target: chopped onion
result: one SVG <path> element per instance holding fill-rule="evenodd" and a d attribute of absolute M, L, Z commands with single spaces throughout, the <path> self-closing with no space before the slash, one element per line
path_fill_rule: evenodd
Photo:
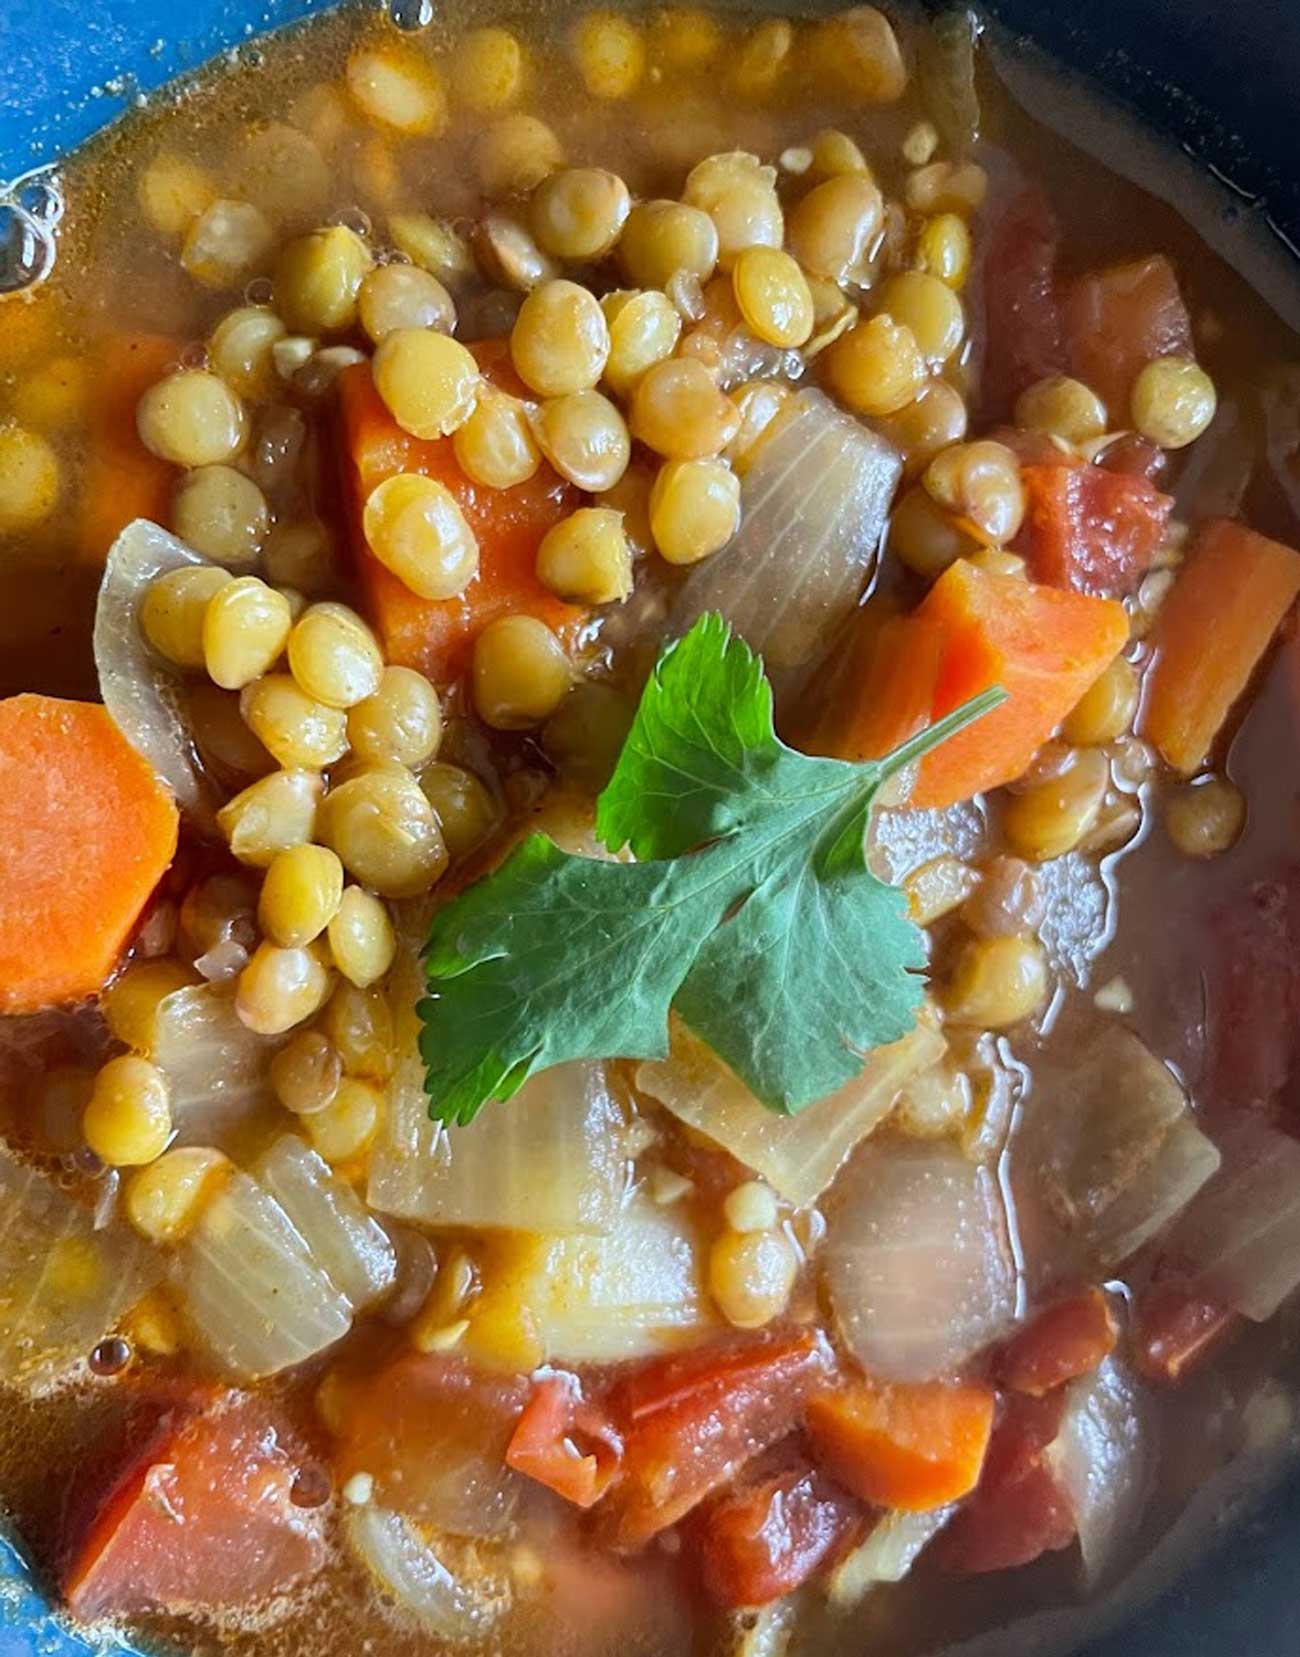
<path fill-rule="evenodd" d="M 187 725 L 176 696 L 176 682 L 151 653 L 140 628 L 139 609 L 145 590 L 158 575 L 177 568 L 204 565 L 207 561 L 153 523 L 137 519 L 121 533 L 110 550 L 98 595 L 93 636 L 93 646 L 101 698 L 118 728 L 170 788 L 181 807 L 199 827 L 211 826 L 217 800 L 198 764 Z"/>
<path fill-rule="evenodd" d="M 826 1591 L 831 1603 L 841 1607 L 849 1607 L 859 1602 L 871 1588 L 881 1583 L 897 1583 L 907 1575 L 926 1546 L 947 1524 L 956 1510 L 955 1503 L 922 1512 L 892 1510 L 882 1513 L 865 1540 L 840 1561 L 827 1578 Z"/>
<path fill-rule="evenodd" d="M 690 1127 L 708 1136 L 745 1165 L 763 1176 L 788 1202 L 801 1207 L 815 1200 L 833 1178 L 852 1149 L 884 1120 L 902 1088 L 914 1077 L 938 1061 L 946 1049 L 942 1036 L 922 1025 L 901 1040 L 871 1052 L 860 1075 L 834 1094 L 789 1118 L 766 1109 L 709 1048 L 674 1019 L 670 1057 L 642 1064 L 635 1075 L 637 1085 Z"/>
<path fill-rule="evenodd" d="M 182 1246 L 176 1261 L 176 1275 L 184 1309 L 199 1338 L 223 1368 L 246 1380 L 268 1376 L 302 1362 L 329 1347 L 347 1333 L 352 1320 L 350 1303 L 308 1251 L 305 1241 L 275 1199 L 249 1175 L 236 1171 L 205 1207 L 193 1233 Z"/>
<path fill-rule="evenodd" d="M 1256 1322 L 1267 1320 L 1300 1285 L 1300 1142 L 1270 1127 L 1250 1128 L 1224 1143 L 1224 1169 L 1200 1194 L 1168 1238 L 1165 1253 L 1190 1269 L 1197 1287 Z"/>
<path fill-rule="evenodd" d="M 718 611 L 778 673 L 811 669 L 830 647 L 835 632 L 853 610 L 872 572 L 901 470 L 901 458 L 887 442 L 838 408 L 821 392 L 809 389 L 796 394 L 742 482 L 742 524 L 731 544 L 696 567 L 683 587 L 672 617 L 672 631 L 682 634 L 705 611 Z"/>
<path fill-rule="evenodd" d="M 920 53 L 920 83 L 923 102 L 948 151 L 959 157 L 967 155 L 979 137 L 980 111 L 975 78 L 975 50 L 981 26 L 972 9 L 955 7 L 942 11 L 923 32 Z"/>
<path fill-rule="evenodd" d="M 159 1002 L 151 1057 L 168 1078 L 178 1143 L 203 1145 L 230 1150 L 250 1121 L 260 1113 L 270 1098 L 268 1065 L 279 1043 L 251 1032 L 237 1017 L 233 995 L 214 985 L 194 985 L 175 991 Z"/>
<path fill-rule="evenodd" d="M 161 1268 L 157 1256 L 125 1226 L 112 1223 L 96 1230 L 94 1212 L 63 1191 L 46 1176 L 0 1151 L 0 1380 L 36 1380 L 61 1363 L 85 1357 L 159 1277 Z"/>
<path fill-rule="evenodd" d="M 1138 1176 L 1109 1205 L 1104 1219 L 1104 1252 L 1107 1264 L 1126 1260 L 1182 1212 L 1219 1167 L 1221 1159 L 1218 1149 L 1186 1114 L 1174 1122 L 1155 1155 Z"/>
<path fill-rule="evenodd" d="M 1114 1357 L 1106 1359 L 1096 1372 L 1071 1384 L 1059 1433 L 1045 1454 L 1068 1498 L 1075 1517 L 1087 1583 L 1090 1588 L 1111 1574 L 1115 1566 L 1131 1557 L 1130 1550 L 1146 1504 L 1152 1467 L 1151 1444 L 1152 1425 L 1139 1384 Z"/>
<path fill-rule="evenodd" d="M 367 1212 L 350 1184 L 334 1175 L 321 1157 L 294 1134 L 283 1135 L 259 1160 L 252 1171 L 261 1184 L 279 1204 L 308 1247 L 310 1254 L 356 1311 L 370 1304 L 393 1286 L 396 1274 L 396 1249 L 385 1231 Z"/>
<path fill-rule="evenodd" d="M 204 979 L 213 983 L 228 983 L 241 973 L 249 961 L 249 952 L 246 946 L 233 936 L 227 935 L 209 950 L 195 959 L 194 967 Z"/>
<path fill-rule="evenodd" d="M 430 1121 L 422 1071 L 394 1089 L 384 1140 L 372 1160 L 367 1199 L 373 1209 L 431 1226 L 458 1225 L 558 1233 L 608 1231 L 614 1222 L 627 1178 L 622 1145 L 624 1122 L 603 1065 L 574 1062 L 549 1069 L 531 1078 L 507 1104 L 490 1103 L 469 1126 L 448 1129 Z"/>
<path fill-rule="evenodd" d="M 485 1577 L 480 1564 L 475 1571 L 468 1547 L 439 1536 L 435 1547 L 432 1535 L 397 1513 L 369 1504 L 349 1509 L 343 1525 L 347 1545 L 371 1575 L 382 1593 L 427 1632 L 442 1640 L 478 1639 L 509 1604 L 509 1591 L 504 1575 Z M 443 1560 L 465 1555 L 461 1570 L 453 1572 Z"/>
<path fill-rule="evenodd" d="M 860 1148 L 832 1190 L 824 1255 L 830 1301 L 847 1344 L 865 1368 L 887 1379 L 920 1380 L 949 1375 L 1011 1326 L 1016 1311 L 1017 1279 L 1010 1248 L 1005 1207 L 995 1178 L 947 1144 L 916 1145 L 875 1139 Z"/>

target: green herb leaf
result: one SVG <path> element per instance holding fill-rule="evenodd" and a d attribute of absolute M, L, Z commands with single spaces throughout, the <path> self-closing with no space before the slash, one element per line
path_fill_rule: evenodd
<path fill-rule="evenodd" d="M 773 1110 L 791 1113 L 832 1092 L 859 1071 L 864 1053 L 909 1031 L 921 996 L 922 942 L 901 893 L 878 880 L 865 865 L 864 832 L 881 783 L 1004 699 L 1001 691 L 988 691 L 879 762 L 857 764 L 803 755 L 782 744 L 773 728 L 771 691 L 759 660 L 718 616 L 706 615 L 662 657 L 648 684 L 613 777 L 598 802 L 597 833 L 611 852 L 629 845 L 640 861 L 624 864 L 571 856 L 543 835 L 532 835 L 494 872 L 437 912 L 425 957 L 430 984 L 421 1043 L 433 1116 L 463 1124 L 490 1098 L 507 1098 L 533 1072 L 571 1059 L 663 1057 L 671 1006 Z"/>

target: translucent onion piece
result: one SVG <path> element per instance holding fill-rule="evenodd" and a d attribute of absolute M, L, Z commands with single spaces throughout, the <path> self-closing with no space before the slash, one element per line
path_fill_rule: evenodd
<path fill-rule="evenodd" d="M 847 1343 L 865 1368 L 888 1379 L 921 1380 L 949 1375 L 1011 1326 L 1015 1314 L 1017 1286 L 1001 1192 L 993 1176 L 946 1144 L 920 1146 L 875 1140 L 861 1147 L 833 1188 L 824 1252 L 826 1279 L 833 1309 Z"/>
<path fill-rule="evenodd" d="M 193 985 L 173 992 L 159 1003 L 151 1056 L 168 1077 L 178 1143 L 213 1146 L 227 1151 L 237 1148 L 239 1137 L 270 1099 L 268 1065 L 280 1042 L 254 1034 L 237 1018 L 233 995 L 215 985 Z"/>
<path fill-rule="evenodd" d="M 158 1257 L 126 1227 L 110 1224 L 96 1231 L 93 1211 L 81 1205 L 40 1172 L 24 1166 L 0 1150 L 0 1380 L 32 1379 L 64 1362 L 85 1357 L 160 1276 Z"/>
<path fill-rule="evenodd" d="M 1104 1224 L 1094 1234 L 1094 1247 L 1107 1264 L 1126 1260 L 1149 1239 L 1159 1234 L 1182 1212 L 1220 1166 L 1221 1156 L 1214 1144 L 1185 1115 L 1174 1122 L 1154 1158 L 1106 1210 Z"/>
<path fill-rule="evenodd" d="M 446 1538 L 433 1538 L 412 1522 L 391 1511 L 370 1504 L 349 1509 L 343 1525 L 347 1545 L 374 1579 L 381 1592 L 424 1630 L 443 1640 L 476 1640 L 507 1607 L 509 1597 L 503 1576 L 486 1581 L 479 1571 L 453 1572 L 444 1561 L 467 1551 Z"/>
<path fill-rule="evenodd" d="M 1131 1558 L 1131 1546 L 1144 1513 L 1152 1468 L 1151 1437 L 1153 1429 L 1140 1385 L 1116 1359 L 1108 1358 L 1095 1373 L 1071 1384 L 1059 1434 L 1045 1454 L 1068 1497 L 1075 1516 L 1087 1583 L 1091 1588 Z"/>
<path fill-rule="evenodd" d="M 1201 1193 L 1169 1237 L 1165 1252 L 1190 1268 L 1200 1289 L 1255 1321 L 1266 1321 L 1300 1285 L 1300 1142 L 1271 1128 L 1258 1128 L 1225 1143 L 1223 1171 Z"/>
<path fill-rule="evenodd" d="M 896 1510 L 883 1512 L 864 1542 L 842 1559 L 827 1578 L 826 1591 L 831 1603 L 841 1607 L 849 1607 L 859 1602 L 871 1588 L 881 1583 L 897 1583 L 906 1576 L 926 1546 L 947 1524 L 956 1510 L 955 1503 L 923 1512 Z"/>
<path fill-rule="evenodd" d="M 248 1380 L 268 1376 L 300 1363 L 333 1344 L 349 1331 L 352 1311 L 347 1299 L 310 1255 L 306 1243 L 274 1198 L 246 1174 L 236 1172 L 209 1204 L 176 1258 L 176 1278 L 184 1309 L 199 1338 L 223 1369 Z"/>
<path fill-rule="evenodd" d="M 835 631 L 855 607 L 873 568 L 901 471 L 901 459 L 889 443 L 840 410 L 823 393 L 810 389 L 798 393 L 743 480 L 741 528 L 727 548 L 698 565 L 684 585 L 672 618 L 672 631 L 682 634 L 705 611 L 718 611 L 776 671 L 812 668 L 832 644 Z"/>
<path fill-rule="evenodd" d="M 372 1207 L 396 1217 L 432 1226 L 458 1225 L 558 1233 L 608 1231 L 615 1220 L 626 1181 L 626 1164 L 622 1148 L 623 1114 L 611 1093 L 604 1065 L 571 1062 L 537 1074 L 508 1103 L 490 1103 L 469 1126 L 447 1129 L 429 1120 L 422 1065 L 412 1084 L 395 1087 L 384 1139 L 372 1162 L 367 1198 Z"/>
<path fill-rule="evenodd" d="M 936 1063 L 946 1049 L 942 1036 L 921 1025 L 901 1040 L 871 1052 L 860 1075 L 835 1093 L 791 1117 L 780 1116 L 760 1104 L 740 1080 L 701 1042 L 675 1020 L 669 1058 L 642 1064 L 635 1075 L 638 1088 L 658 1100 L 679 1119 L 716 1142 L 746 1166 L 761 1174 L 786 1200 L 799 1207 L 812 1202 L 831 1181 L 855 1145 L 873 1131 L 889 1112 L 899 1092 L 914 1076 Z"/>
<path fill-rule="evenodd" d="M 187 726 L 175 693 L 176 681 L 151 653 L 139 625 L 139 606 L 145 590 L 158 575 L 177 568 L 204 565 L 207 561 L 148 520 L 135 520 L 121 533 L 109 553 L 98 595 L 93 636 L 93 648 L 101 697 L 116 725 L 171 789 L 179 805 L 200 826 L 210 826 L 217 802 L 215 794 L 199 768 Z"/>
<path fill-rule="evenodd" d="M 370 1304 L 393 1286 L 397 1265 L 396 1249 L 386 1232 L 366 1211 L 352 1186 L 332 1173 L 326 1162 L 294 1134 L 283 1135 L 259 1160 L 252 1171 L 261 1184 L 279 1204 L 308 1247 L 310 1254 L 356 1311 Z"/>
<path fill-rule="evenodd" d="M 966 156 L 979 137 L 980 113 L 975 74 L 975 50 L 981 26 L 974 12 L 967 8 L 955 8 L 941 12 L 922 33 L 920 52 L 920 79 L 923 102 L 947 149 L 959 157 Z"/>

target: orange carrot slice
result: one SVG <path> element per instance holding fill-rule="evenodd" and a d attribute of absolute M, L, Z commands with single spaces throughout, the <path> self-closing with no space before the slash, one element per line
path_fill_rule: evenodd
<path fill-rule="evenodd" d="M 79 516 L 75 532 L 77 556 L 84 562 L 102 565 L 116 537 L 131 522 L 140 517 L 166 524 L 176 469 L 144 448 L 136 428 L 136 407 L 144 392 L 160 378 L 178 355 L 177 342 L 160 336 L 137 335 L 113 338 L 98 352 L 94 392 L 87 415 L 85 468 L 79 493 Z"/>
<path fill-rule="evenodd" d="M 1156 657 L 1148 677 L 1141 731 L 1175 770 L 1190 775 L 1204 762 L 1235 701 L 1240 697 L 1300 589 L 1300 553 L 1227 520 L 1213 520 L 1201 530 L 1191 557 L 1179 574 L 1159 614 L 1155 632 Z"/>
<path fill-rule="evenodd" d="M 92 995 L 100 989 L 117 962 L 143 906 L 172 859 L 177 844 L 178 814 L 174 801 L 144 759 L 127 742 L 102 706 L 27 694 L 0 701 L 0 1013 L 23 1013 Z"/>

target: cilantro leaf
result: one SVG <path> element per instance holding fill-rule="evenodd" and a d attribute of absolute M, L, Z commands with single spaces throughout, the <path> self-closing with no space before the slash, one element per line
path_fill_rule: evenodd
<path fill-rule="evenodd" d="M 571 856 L 542 835 L 532 835 L 496 870 L 437 912 L 425 956 L 431 994 L 421 1005 L 422 1049 L 433 1116 L 466 1123 L 489 1098 L 507 1098 L 534 1072 L 571 1059 L 664 1056 L 670 1005 L 773 1109 L 791 1113 L 835 1090 L 859 1070 L 863 1053 L 910 1030 L 921 995 L 922 944 L 899 892 L 879 881 L 865 865 L 864 834 L 879 787 L 889 776 L 1003 699 L 990 691 L 878 762 L 857 764 L 803 755 L 782 744 L 773 729 L 771 692 L 760 662 L 717 616 L 706 615 L 660 658 L 614 773 L 597 806 L 597 834 L 612 851 L 628 843 L 641 861 L 627 864 Z"/>

